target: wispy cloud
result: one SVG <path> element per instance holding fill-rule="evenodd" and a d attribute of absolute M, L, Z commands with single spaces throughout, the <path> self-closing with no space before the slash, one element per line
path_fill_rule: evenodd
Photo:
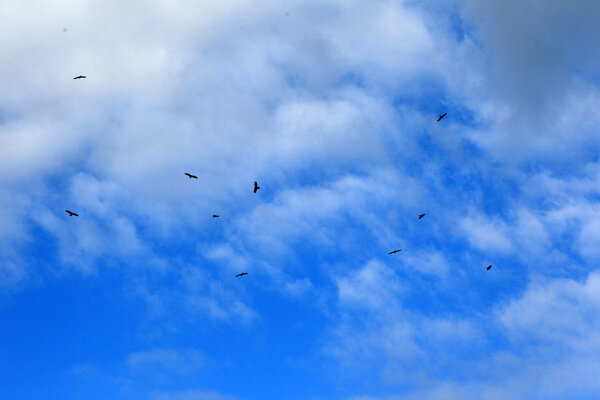
<path fill-rule="evenodd" d="M 599 392 L 592 379 L 597 373 L 597 262 L 600 258 L 598 123 L 599 6 L 593 1 L 548 4 L 531 0 L 418 2 L 299 0 L 268 4 L 253 0 L 189 2 L 105 2 L 61 0 L 52 4 L 36 0 L 27 3 L 9 2 L 0 16 L 0 233 L 0 291 L 25 294 L 16 300 L 19 319 L 36 309 L 31 283 L 47 289 L 73 278 L 96 283 L 125 307 L 139 304 L 152 333 L 129 332 L 125 360 L 98 362 L 96 378 L 126 398 L 136 398 L 124 386 L 134 387 L 160 369 L 170 369 L 179 385 L 153 387 L 143 394 L 158 399 L 228 399 L 223 383 L 193 385 L 185 377 L 227 346 L 212 345 L 220 339 L 248 347 L 229 356 L 230 364 L 284 381 L 298 363 L 315 383 L 314 393 L 297 391 L 298 396 L 362 399 L 426 398 L 588 398 Z M 304 354 L 266 345 L 288 336 Z M 256 386 L 247 398 L 273 398 L 282 393 Z M 302 334 L 285 332 L 294 319 L 302 320 Z M 82 291 L 83 310 L 95 299 Z M 24 359 L 17 344 L 10 359 Z M 58 289 L 48 295 L 48 302 L 63 295 Z M 348 379 L 356 371 L 371 379 Z M 87 353 L 73 362 L 88 365 Z M 78 212 L 80 217 L 67 217 L 65 208 Z M 185 178 L 184 171 L 198 175 L 197 181 Z M 262 189 L 252 194 L 255 179 Z"/>

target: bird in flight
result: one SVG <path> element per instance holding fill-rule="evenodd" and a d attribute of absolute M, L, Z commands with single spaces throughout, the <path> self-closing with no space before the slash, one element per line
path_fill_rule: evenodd
<path fill-rule="evenodd" d="M 68 210 L 64 210 L 70 215 L 68 216 L 78 216 L 76 217 L 80 216 L 76 213 L 72 212 Z"/>
<path fill-rule="evenodd" d="M 446 113 L 443 114 L 438 117 L 437 123 L 438 122 L 442 119 L 448 114 Z"/>
<path fill-rule="evenodd" d="M 422 215 L 421 213 L 418 217 L 418 219 L 422 219 L 426 214 L 424 212 Z"/>
<path fill-rule="evenodd" d="M 214 214 L 213 213 L 212 218 L 219 218 L 219 215 Z"/>
<path fill-rule="evenodd" d="M 396 250 L 391 251 L 387 254 L 393 254 L 397 253 L 401 251 L 401 249 L 398 249 Z"/>
<path fill-rule="evenodd" d="M 192 179 L 198 179 L 198 177 L 189 173 L 186 172 L 185 175 L 187 175 L 190 179 L 194 178 Z"/>
<path fill-rule="evenodd" d="M 486 270 L 490 270 L 492 267 L 492 265 L 489 265 L 486 269 Z"/>
<path fill-rule="evenodd" d="M 253 192 L 255 193 L 261 188 L 258 185 L 257 181 L 254 181 L 254 188 Z"/>
<path fill-rule="evenodd" d="M 74 79 L 85 79 L 86 77 L 87 76 L 80 75 L 73 78 Z"/>
<path fill-rule="evenodd" d="M 235 276 L 236 277 L 238 277 L 243 276 L 249 274 L 246 272 L 242 272 L 244 273 L 241 273 Z"/>

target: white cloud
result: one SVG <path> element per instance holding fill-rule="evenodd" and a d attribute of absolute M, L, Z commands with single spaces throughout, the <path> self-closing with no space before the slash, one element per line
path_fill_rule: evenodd
<path fill-rule="evenodd" d="M 404 217 L 398 218 L 399 210 L 413 208 L 423 196 L 423 191 L 417 182 L 392 170 L 373 170 L 366 175 L 347 174 L 322 186 L 292 187 L 278 191 L 272 200 L 261 200 L 250 213 L 237 216 L 227 230 L 227 243 L 205 248 L 206 254 L 231 274 L 236 271 L 247 271 L 253 274 L 263 274 L 270 278 L 267 282 L 287 294 L 292 294 L 300 289 L 298 283 L 302 282 L 303 291 L 309 289 L 306 278 L 312 273 L 329 273 L 328 263 L 307 264 L 296 250 L 299 245 L 316 257 L 325 258 L 330 255 L 363 252 L 365 245 L 365 232 L 374 240 L 375 249 L 402 241 L 395 230 L 399 222 L 389 223 L 389 215 L 402 221 Z M 393 202 L 393 211 L 384 209 Z"/>
<path fill-rule="evenodd" d="M 339 324 L 331 333 L 330 339 L 324 350 L 328 354 L 336 358 L 344 368 L 344 374 L 350 374 L 356 370 L 373 375 L 369 379 L 374 379 L 390 387 L 406 383 L 430 371 L 437 364 L 439 368 L 455 361 L 455 357 L 469 347 L 479 347 L 482 341 L 480 327 L 472 321 L 460 317 L 435 314 L 428 316 L 405 305 L 404 300 L 409 298 L 407 289 L 392 269 L 376 261 L 372 261 L 354 272 L 336 279 L 338 290 Z"/>
<path fill-rule="evenodd" d="M 0 81 L 5 89 L 0 97 L 1 122 L 0 131 L 2 174 L 9 183 L 25 179 L 48 183 L 48 187 L 20 187 L 20 203 L 3 224 L 14 239 L 28 230 L 24 221 L 25 203 L 38 202 L 41 215 L 33 219 L 59 241 L 62 262 L 93 273 L 94 261 L 109 254 L 123 259 L 141 254 L 154 258 L 147 240 L 170 239 L 206 227 L 214 208 L 258 215 L 255 200 L 246 196 L 248 184 L 258 178 L 272 188 L 313 165 L 327 175 L 337 176 L 339 169 L 385 158 L 390 135 L 396 143 L 410 142 L 407 135 L 391 135 L 397 128 L 397 113 L 380 89 L 400 76 L 433 73 L 435 69 L 424 55 L 433 52 L 435 45 L 418 11 L 382 2 L 366 6 L 359 2 L 342 5 L 335 2 L 291 2 L 285 6 L 291 17 L 284 17 L 280 6 L 251 2 L 206 2 L 197 7 L 184 2 L 135 4 L 62 1 L 50 12 L 42 1 L 23 6 L 13 3 L 2 17 L 2 31 L 20 40 L 0 41 L 0 47 L 10 63 L 3 63 Z M 66 225 L 50 215 L 75 206 L 84 212 L 76 227 Z M 374 83 L 372 91 L 361 89 L 343 77 L 356 71 Z M 186 182 L 183 175 L 186 170 L 198 174 L 199 182 Z M 322 229 L 319 238 L 333 240 L 332 234 Z M 415 202 L 420 193 L 410 191 L 408 202 Z M 87 80 L 73 81 L 73 75 L 86 74 Z M 314 24 L 314 20 L 327 16 L 327 24 Z M 388 172 L 391 185 L 401 182 Z M 326 191 L 312 193 L 333 199 Z M 379 190 L 392 193 L 379 182 Z M 334 207 L 331 217 L 342 210 Z M 93 215 L 94 221 L 80 221 Z"/>
<path fill-rule="evenodd" d="M 175 296 L 178 301 L 176 305 L 183 303 L 192 314 L 206 314 L 218 320 L 233 322 L 241 324 L 250 324 L 258 315 L 241 299 L 239 294 L 231 287 L 227 285 L 221 280 L 211 279 L 211 275 L 203 271 L 199 268 L 187 268 L 179 275 L 181 288 L 175 288 L 175 292 L 168 292 L 166 296 Z M 181 293 L 176 293 L 182 289 Z"/>
<path fill-rule="evenodd" d="M 485 214 L 477 213 L 474 213 L 462 219 L 459 224 L 463 231 L 468 241 L 475 247 L 480 250 L 498 253 L 506 253 L 513 250 L 513 245 L 508 226 L 499 218 L 488 218 Z"/>
<path fill-rule="evenodd" d="M 177 351 L 172 349 L 155 348 L 150 350 L 135 352 L 130 354 L 126 361 L 126 365 L 135 373 L 149 374 L 155 377 L 180 374 L 188 374 L 203 367 L 205 363 L 204 357 L 194 350 Z"/>
<path fill-rule="evenodd" d="M 305 278 L 303 279 L 299 279 L 295 281 L 286 283 L 285 288 L 288 293 L 293 296 L 302 296 L 308 294 L 306 293 L 313 289 L 313 285 L 309 279 Z"/>
<path fill-rule="evenodd" d="M 600 323 L 596 317 L 600 308 L 600 273 L 592 272 L 585 282 L 580 283 L 569 279 L 556 280 L 550 282 L 533 284 L 521 298 L 510 303 L 501 313 L 499 317 L 511 337 L 517 340 L 550 342 L 564 346 L 575 346 L 581 349 L 586 348 L 592 351 L 600 345 L 600 341 L 597 340 Z"/>
<path fill-rule="evenodd" d="M 417 375 L 420 381 L 410 384 L 410 391 L 402 390 L 402 395 L 394 395 L 397 386 L 408 372 L 398 367 L 387 382 L 389 395 L 353 397 L 352 399 L 364 399 L 383 400 L 400 398 L 437 400 L 456 398 L 472 399 L 539 398 L 549 399 L 574 398 L 588 398 L 596 396 L 600 391 L 596 378 L 600 369 L 598 354 L 600 350 L 598 313 L 600 306 L 600 274 L 595 270 L 582 282 L 566 279 L 553 279 L 532 283 L 523 294 L 512 299 L 508 304 L 498 307 L 494 315 L 495 322 L 488 325 L 486 332 L 464 321 L 460 323 L 423 319 L 419 332 L 434 344 L 435 332 L 443 345 L 438 351 L 426 352 L 437 356 L 431 358 L 419 356 L 419 367 L 425 375 Z M 444 356 L 456 343 L 447 339 L 454 338 L 468 346 L 477 347 L 482 335 L 486 337 L 507 337 L 512 345 L 506 349 L 494 348 L 482 351 L 478 360 L 451 358 L 455 371 L 446 371 L 441 377 L 435 372 L 444 362 Z M 349 339 L 344 343 L 366 352 L 393 340 L 388 331 L 367 325 L 366 335 L 372 339 L 367 342 L 362 341 L 365 336 L 356 331 L 345 331 Z M 405 352 L 399 351 L 401 343 L 396 342 L 394 346 L 386 349 L 383 357 L 377 358 L 382 371 L 389 370 L 390 360 L 400 360 L 402 366 L 412 366 Z M 397 319 L 387 324 L 398 324 Z"/>
<path fill-rule="evenodd" d="M 401 289 L 401 283 L 390 268 L 376 261 L 372 261 L 367 264 L 362 269 L 358 270 L 354 276 L 339 278 L 337 281 L 339 301 L 351 307 L 364 308 L 368 310 L 382 311 L 386 308 L 394 308 L 399 306 L 398 299 L 398 295 Z"/>
<path fill-rule="evenodd" d="M 534 383 L 550 385 L 544 395 L 555 396 L 568 391 L 560 373 L 572 368 L 573 387 L 583 388 L 588 379 L 583 360 L 595 371 L 597 365 L 578 348 L 596 349 L 596 274 L 583 283 L 567 280 L 533 286 L 489 321 L 482 309 L 453 303 L 450 281 L 465 289 L 465 264 L 482 252 L 491 258 L 510 258 L 523 267 L 523 283 L 538 266 L 537 276 L 582 273 L 600 259 L 598 205 L 600 167 L 594 162 L 599 146 L 598 29 L 599 5 L 589 0 L 577 5 L 531 1 L 386 2 L 316 0 L 269 4 L 252 0 L 185 2 L 58 1 L 52 4 L 36 1 L 8 1 L 0 18 L 0 157 L 0 283 L 9 287 L 31 275 L 29 268 L 41 268 L 27 256 L 40 227 L 60 265 L 101 277 L 102 268 L 115 267 L 124 273 L 126 291 L 146 299 L 153 319 L 208 318 L 248 326 L 261 316 L 252 308 L 252 288 L 276 287 L 286 296 L 322 296 L 322 309 L 340 311 L 329 333 L 328 349 L 343 365 L 365 361 L 390 367 L 384 378 L 393 382 L 395 371 L 417 370 L 425 376 L 468 356 L 460 352 L 473 343 L 483 347 L 495 332 L 512 338 L 507 354 L 495 353 L 480 364 L 517 370 Z M 452 381 L 440 383 L 422 398 L 527 398 L 536 387 L 510 373 L 463 385 Z M 128 364 L 134 369 L 143 364 L 177 364 L 186 358 L 166 348 L 132 354 Z M 443 289 L 433 301 L 414 302 L 414 280 L 404 279 L 394 265 L 408 267 L 400 272 Z M 570 355 L 537 358 L 527 354 L 527 339 L 559 345 Z M 222 395 L 200 391 L 156 394 L 159 399 L 213 399 Z M 222 282 L 243 270 L 262 278 L 234 288 Z M 484 213 L 486 184 L 500 210 Z M 412 217 L 426 207 L 428 218 L 416 228 Z M 468 241 L 466 248 L 455 249 L 456 228 Z M 440 108 L 450 112 L 442 124 L 432 123 Z M 382 258 L 395 247 L 405 248 L 399 258 Z M 65 207 L 81 212 L 79 219 L 66 217 Z M 254 196 L 250 190 L 254 179 L 264 188 Z M 198 174 L 199 180 L 187 180 L 183 172 Z M 76 74 L 88 75 L 87 80 L 73 81 Z M 445 354 L 435 364 L 432 354 Z M 223 217 L 213 222 L 212 212 Z"/>
<path fill-rule="evenodd" d="M 2 265 L 0 268 L 0 287 L 6 288 L 10 288 L 14 287 L 18 283 L 25 278 L 27 274 L 26 269 L 26 265 L 22 261 L 18 260 L 17 261 L 9 259 L 0 259 Z"/>
<path fill-rule="evenodd" d="M 402 259 L 403 265 L 425 274 L 443 277 L 450 271 L 450 264 L 442 252 L 441 251 L 421 251 L 409 252 L 402 255 Z"/>

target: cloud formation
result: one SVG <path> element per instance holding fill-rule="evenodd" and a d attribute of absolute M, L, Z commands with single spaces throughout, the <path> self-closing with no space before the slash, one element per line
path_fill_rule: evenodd
<path fill-rule="evenodd" d="M 51 5 L 39 1 L 9 2 L 0 18 L 0 241 L 0 291 L 11 296 L 79 279 L 80 285 L 96 283 L 127 307 L 144 304 L 123 321 L 139 321 L 134 330 L 121 320 L 122 337 L 131 338 L 108 360 L 84 349 L 75 363 L 105 370 L 95 376 L 125 399 L 163 368 L 173 376 L 142 394 L 159 399 L 208 399 L 281 397 L 284 390 L 265 386 L 228 390 L 225 381 L 190 383 L 185 377 L 211 360 L 221 368 L 261 378 L 260 367 L 301 398 L 393 399 L 398 398 L 588 398 L 597 394 L 598 264 L 600 257 L 598 130 L 599 4 L 590 0 L 577 5 L 535 1 L 360 1 L 314 0 L 267 4 L 255 0 L 143 2 L 60 1 Z M 314 383 L 314 391 L 286 381 L 298 373 Z M 22 316 L 36 307 L 24 300 L 15 300 Z M 67 217 L 65 209 L 76 211 L 81 217 Z M 262 189 L 252 194 L 255 179 Z M 190 181 L 183 172 L 199 176 Z"/>

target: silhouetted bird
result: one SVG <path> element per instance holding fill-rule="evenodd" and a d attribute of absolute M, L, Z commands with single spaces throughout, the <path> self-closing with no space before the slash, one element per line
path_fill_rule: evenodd
<path fill-rule="evenodd" d="M 490 270 L 492 267 L 492 265 L 489 265 L 486 269 L 486 270 Z"/>
<path fill-rule="evenodd" d="M 445 114 L 440 115 L 437 121 L 438 122 L 442 119 L 447 115 L 447 113 L 443 113 Z"/>
<path fill-rule="evenodd" d="M 238 277 L 243 276 L 249 274 L 245 272 L 243 273 L 241 273 L 235 276 L 236 277 Z"/>
<path fill-rule="evenodd" d="M 73 78 L 74 79 L 85 79 L 86 77 L 87 76 L 80 75 Z"/>
<path fill-rule="evenodd" d="M 421 219 L 427 214 L 423 213 L 425 214 L 420 214 L 418 217 L 418 219 Z"/>
<path fill-rule="evenodd" d="M 187 175 L 190 179 L 194 178 L 192 179 L 198 179 L 198 177 L 189 173 L 186 172 L 185 175 Z"/>
<path fill-rule="evenodd" d="M 401 251 L 401 249 L 396 249 L 398 250 L 394 250 L 388 253 L 389 254 L 394 254 Z"/>
<path fill-rule="evenodd" d="M 76 217 L 80 216 L 76 213 L 72 212 L 68 210 L 64 210 L 70 215 L 68 216 L 78 216 Z"/>
<path fill-rule="evenodd" d="M 254 188 L 253 192 L 256 193 L 260 188 L 257 183 L 257 181 L 254 181 Z"/>
<path fill-rule="evenodd" d="M 212 217 L 213 218 L 217 218 L 220 216 L 218 215 L 213 214 Z"/>

